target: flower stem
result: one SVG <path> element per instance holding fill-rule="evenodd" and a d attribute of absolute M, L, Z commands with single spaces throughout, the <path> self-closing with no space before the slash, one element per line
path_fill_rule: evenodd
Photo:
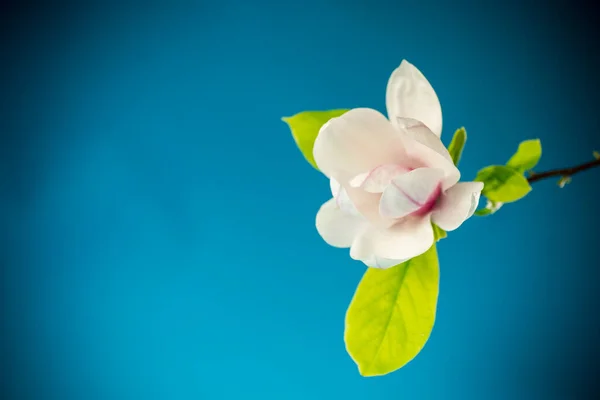
<path fill-rule="evenodd" d="M 534 172 L 530 172 L 528 179 L 529 183 L 531 183 L 551 177 L 559 176 L 564 178 L 568 178 L 575 174 L 585 170 L 600 166 L 600 158 L 596 158 L 595 160 L 591 161 L 575 166 L 568 168 L 551 170 L 543 172 L 538 173 Z"/>

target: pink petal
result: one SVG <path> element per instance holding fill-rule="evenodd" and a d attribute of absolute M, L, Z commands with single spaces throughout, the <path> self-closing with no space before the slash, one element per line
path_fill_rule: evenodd
<path fill-rule="evenodd" d="M 447 149 L 438 136 L 431 131 L 423 122 L 410 118 L 397 118 L 398 126 L 408 137 L 417 142 L 430 148 L 445 158 L 448 162 L 453 163 L 451 156 Z"/>
<path fill-rule="evenodd" d="M 442 180 L 442 190 L 446 190 L 456 184 L 460 178 L 460 172 L 453 163 L 447 151 L 442 150 L 443 144 L 437 138 L 438 143 L 435 142 L 433 133 L 427 133 L 428 129 L 422 125 L 415 125 L 417 126 L 399 127 L 403 132 L 403 141 L 406 153 L 413 164 L 414 168 L 421 167 L 426 167 L 440 169 L 444 171 L 444 176 Z"/>
<path fill-rule="evenodd" d="M 393 178 L 398 175 L 409 171 L 409 169 L 397 164 L 383 164 L 385 165 L 380 165 L 368 172 L 355 176 L 350 182 L 350 186 L 363 189 L 364 190 L 371 193 L 382 193 L 384 189 L 388 186 Z"/>
<path fill-rule="evenodd" d="M 352 245 L 350 254 L 353 259 L 360 260 L 367 263 L 371 263 L 375 260 L 397 260 L 401 262 L 417 256 L 428 250 L 434 242 L 434 236 L 432 226 L 429 218 L 408 218 L 388 229 L 377 229 L 370 226 L 357 235 Z M 386 267 L 390 267 L 397 264 L 387 263 Z"/>
<path fill-rule="evenodd" d="M 432 215 L 432 221 L 441 228 L 447 231 L 451 231 L 457 229 L 464 221 L 472 216 L 478 205 L 481 191 L 484 185 L 480 182 L 465 182 L 458 183 L 441 196 Z"/>
<path fill-rule="evenodd" d="M 384 116 L 376 110 L 365 108 L 359 108 L 351 110 L 339 117 L 331 119 L 320 130 L 314 144 L 313 153 L 317 166 L 326 176 L 331 177 L 344 184 L 357 175 L 383 164 L 395 163 L 404 156 L 401 136 Z"/>
<path fill-rule="evenodd" d="M 390 185 L 384 191 L 380 201 L 379 210 L 380 214 L 386 218 L 401 218 L 414 213 L 424 214 L 432 209 L 440 192 L 441 182 L 444 176 L 444 171 L 439 169 L 427 168 L 419 168 L 398 176 L 392 180 Z"/>
<path fill-rule="evenodd" d="M 332 246 L 342 248 L 350 247 L 357 235 L 363 230 L 366 223 L 365 219 L 360 216 L 349 214 L 337 207 L 335 200 L 332 198 L 322 205 L 319 210 L 316 217 L 316 227 L 318 232 L 325 242 Z"/>
<path fill-rule="evenodd" d="M 360 214 L 366 218 L 373 226 L 383 229 L 388 228 L 396 223 L 396 220 L 384 217 L 379 213 L 379 204 L 381 197 L 381 193 L 370 193 L 359 188 L 354 188 L 348 185 L 346 188 L 346 192 Z"/>

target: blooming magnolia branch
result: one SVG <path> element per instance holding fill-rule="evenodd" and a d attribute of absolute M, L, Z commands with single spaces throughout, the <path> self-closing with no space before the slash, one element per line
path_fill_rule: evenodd
<path fill-rule="evenodd" d="M 595 160 L 571 167 L 537 173 L 533 171 L 541 157 L 542 147 L 539 139 L 531 139 L 520 143 L 518 149 L 505 165 L 490 165 L 480 170 L 473 181 L 459 182 L 461 174 L 457 167 L 466 141 L 466 130 L 462 128 L 456 131 L 448 148 L 441 142 L 442 112 L 439 100 L 431 84 L 415 66 L 405 60 L 391 73 L 386 90 L 386 115 L 370 108 L 340 109 L 325 111 L 307 111 L 282 119 L 289 125 L 295 140 L 307 161 L 329 179 L 331 193 L 319 209 L 315 219 L 316 229 L 324 241 L 334 247 L 349 249 L 350 258 L 360 261 L 368 267 L 358 286 L 346 313 L 344 335 L 345 347 L 363 376 L 385 375 L 402 367 L 419 353 L 429 338 L 435 321 L 439 289 L 439 264 L 435 242 L 446 236 L 446 231 L 454 231 L 474 215 L 481 216 L 494 214 L 503 204 L 517 202 L 531 191 L 530 183 L 553 177 L 560 177 L 559 187 L 566 185 L 573 175 L 585 170 L 600 166 L 600 153 L 594 152 Z M 481 194 L 488 199 L 487 207 L 477 210 Z"/>
<path fill-rule="evenodd" d="M 534 172 L 531 172 L 527 180 L 531 183 L 552 177 L 559 176 L 565 179 L 569 179 L 573 175 L 586 170 L 596 167 L 600 167 L 600 157 L 598 157 L 594 160 L 575 166 L 568 168 L 560 169 L 556 169 L 538 173 Z"/>

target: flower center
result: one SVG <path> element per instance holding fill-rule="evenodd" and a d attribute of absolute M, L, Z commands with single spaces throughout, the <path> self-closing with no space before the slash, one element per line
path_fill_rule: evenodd
<path fill-rule="evenodd" d="M 392 181 L 390 184 L 392 185 L 400 192 L 413 204 L 419 208 L 408 215 L 417 216 L 423 216 L 430 212 L 434 208 L 437 201 L 441 193 L 441 184 L 438 184 L 425 201 L 420 201 L 414 198 L 401 187 Z"/>
<path fill-rule="evenodd" d="M 435 189 L 430 195 L 424 203 L 418 203 L 416 202 L 414 203 L 420 207 L 410 215 L 422 216 L 430 212 L 434 208 L 437 201 L 441 193 L 441 184 L 438 184 Z"/>

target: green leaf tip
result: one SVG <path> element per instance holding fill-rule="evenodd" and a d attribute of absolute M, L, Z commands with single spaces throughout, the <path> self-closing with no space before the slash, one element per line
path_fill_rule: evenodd
<path fill-rule="evenodd" d="M 419 256 L 388 269 L 368 268 L 357 288 L 346 314 L 344 338 L 347 351 L 356 364 L 361 375 L 367 377 L 386 375 L 402 367 L 412 360 L 424 347 L 432 331 L 435 319 L 439 287 L 439 267 L 436 246 L 435 245 Z"/>
<path fill-rule="evenodd" d="M 533 168 L 538 164 L 542 154 L 542 149 L 540 139 L 530 139 L 532 140 L 527 140 L 520 143 L 516 152 L 508 161 L 506 165 L 523 174 L 524 172 Z"/>
<path fill-rule="evenodd" d="M 306 111 L 287 117 L 282 117 L 281 120 L 288 125 L 290 129 L 295 142 L 301 152 L 305 158 L 314 168 L 318 170 L 316 163 L 313 156 L 313 150 L 314 142 L 322 126 L 331 119 L 343 115 L 349 109 L 336 109 L 325 111 Z"/>
<path fill-rule="evenodd" d="M 432 224 L 432 226 L 434 234 L 434 238 L 435 242 L 437 242 L 447 237 L 447 232 L 441 228 L 434 224 Z"/>
<path fill-rule="evenodd" d="M 492 214 L 493 213 L 490 209 L 486 208 L 483 208 L 476 211 L 475 211 L 474 215 L 477 216 L 487 216 Z"/>
<path fill-rule="evenodd" d="M 448 147 L 448 151 L 452 159 L 453 163 L 457 166 L 460 160 L 467 138 L 467 133 L 465 128 L 461 127 L 455 131 L 454 135 Z"/>

